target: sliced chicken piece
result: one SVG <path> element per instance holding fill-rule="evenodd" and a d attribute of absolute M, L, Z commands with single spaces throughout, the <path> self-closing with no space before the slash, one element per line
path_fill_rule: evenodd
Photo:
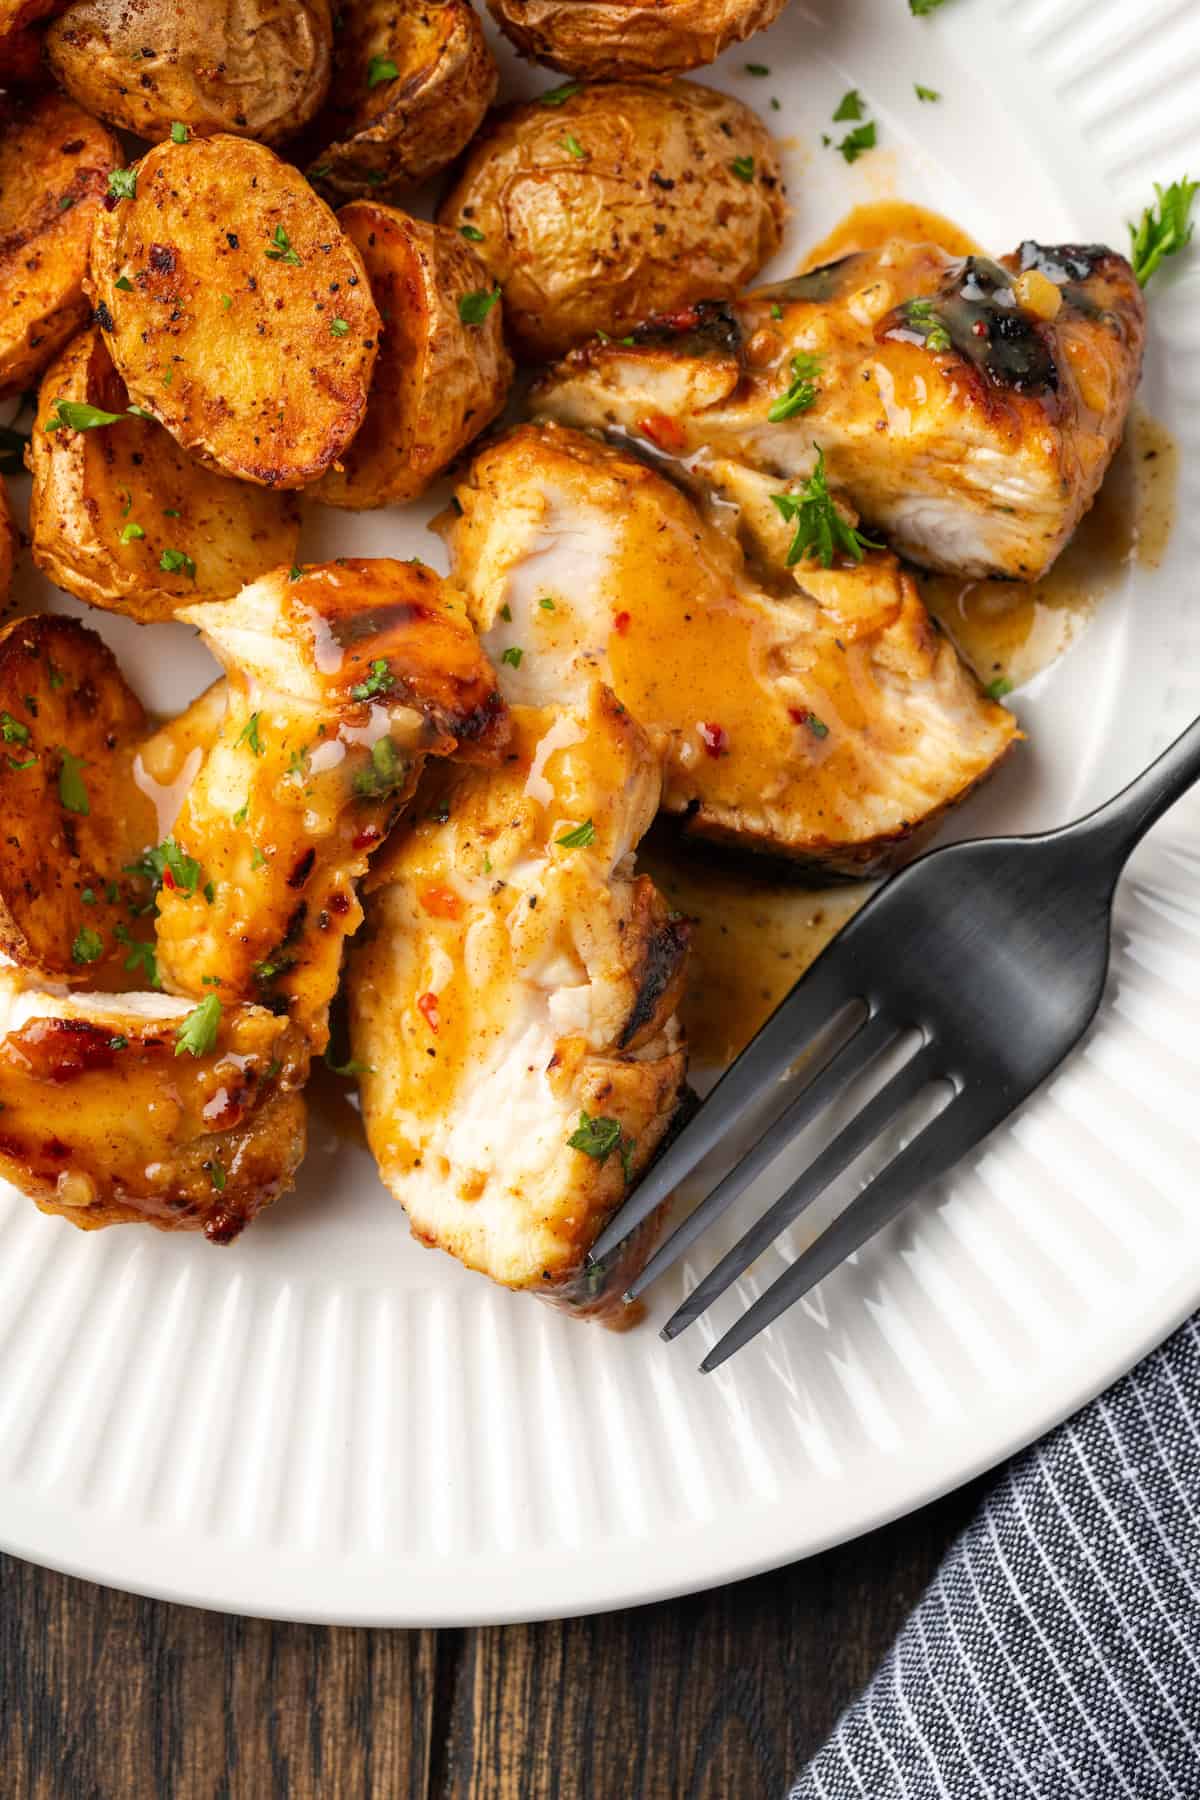
<path fill-rule="evenodd" d="M 383 1179 L 407 1210 L 414 1235 L 510 1288 L 528 1289 L 577 1312 L 621 1320 L 620 1295 L 657 1235 L 657 1219 L 602 1272 L 586 1271 L 583 1259 L 607 1219 L 655 1155 L 680 1107 L 687 1061 L 675 1012 L 689 928 L 670 914 L 650 879 L 633 875 L 633 852 L 659 805 L 660 765 L 645 734 L 607 688 L 592 682 L 565 706 L 515 707 L 513 747 L 501 768 L 429 765 L 410 816 L 371 871 L 367 926 L 350 958 L 348 984 L 353 1056 L 368 1069 L 361 1079 L 363 1118 Z"/>
<path fill-rule="evenodd" d="M 291 1185 L 305 1148 L 305 1112 L 300 1087 L 308 1066 L 308 1044 L 298 1027 L 258 1006 L 240 1006 L 195 1022 L 192 1002 L 158 993 L 69 994 L 63 989 L 33 988 L 12 968 L 0 971 L 0 1173 L 33 1197 L 42 1212 L 59 1213 L 84 1230 L 139 1220 L 165 1230 L 201 1230 L 214 1243 L 228 1243 L 258 1211 Z"/>
<path fill-rule="evenodd" d="M 962 799 L 996 765 L 1018 735 L 1012 715 L 986 698 L 931 622 L 912 582 L 891 556 L 871 555 L 859 568 L 804 567 L 769 588 L 751 577 L 736 542 L 704 518 L 672 483 L 634 458 L 583 434 L 546 424 L 521 426 L 478 456 L 456 494 L 460 512 L 446 527 L 454 568 L 509 702 L 520 705 L 577 704 L 598 676 L 657 740 L 665 756 L 664 807 L 686 815 L 689 830 L 787 854 L 833 872 L 864 873 L 887 865 L 916 830 Z"/>
<path fill-rule="evenodd" d="M 1145 313 L 1142 293 L 1125 258 L 1101 246 L 1023 246 L 999 262 L 896 239 L 731 303 L 710 303 L 636 329 L 633 343 L 599 343 L 580 348 L 546 376 L 535 396 L 535 411 L 560 422 L 618 433 L 676 461 L 703 485 L 709 457 L 738 460 L 787 488 L 810 476 L 820 449 L 828 479 L 898 551 L 921 564 L 967 576 L 1037 578 L 1052 564 L 1093 499 L 1120 440 L 1141 366 Z"/>
<path fill-rule="evenodd" d="M 225 1002 L 250 999 L 291 1014 L 309 1033 L 318 1052 L 327 1040 L 327 1009 L 337 985 L 343 943 L 362 920 L 355 884 L 411 795 L 426 755 L 496 756 L 506 740 L 507 720 L 496 682 L 466 616 L 464 601 L 419 562 L 344 559 L 301 571 L 278 570 L 249 586 L 232 602 L 204 604 L 186 612 L 228 671 L 227 699 L 217 733 L 185 793 L 172 836 L 183 867 L 168 867 L 158 899 L 157 943 L 160 975 L 168 990 L 198 996 L 215 991 Z M 178 766 L 178 737 L 157 746 L 168 772 Z"/>

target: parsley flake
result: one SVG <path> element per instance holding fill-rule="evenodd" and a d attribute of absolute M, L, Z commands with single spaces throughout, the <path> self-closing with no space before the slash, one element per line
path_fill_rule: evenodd
<path fill-rule="evenodd" d="M 387 659 L 377 658 L 371 661 L 367 679 L 350 688 L 350 698 L 357 701 L 364 701 L 387 692 L 395 685 L 395 679 L 391 674 Z"/>
<path fill-rule="evenodd" d="M 1139 285 L 1145 286 L 1165 258 L 1182 251 L 1192 239 L 1194 227 L 1190 217 L 1194 197 L 1200 185 L 1186 177 L 1164 189 L 1155 182 L 1158 205 L 1145 210 L 1137 227 L 1130 225 L 1132 266 Z"/>
<path fill-rule="evenodd" d="M 189 141 L 189 131 L 187 125 L 181 121 L 176 120 L 172 122 L 170 130 L 171 141 L 176 144 L 183 144 Z"/>
<path fill-rule="evenodd" d="M 579 84 L 575 82 L 567 82 L 555 88 L 545 91 L 537 96 L 538 104 L 549 107 L 556 107 L 561 105 L 579 91 Z"/>
<path fill-rule="evenodd" d="M 178 549 L 165 548 L 160 556 L 159 567 L 162 571 L 169 573 L 183 572 L 194 581 L 196 577 L 196 565 L 194 560 L 186 553 Z"/>
<path fill-rule="evenodd" d="M 408 765 L 398 754 L 390 736 L 378 740 L 372 747 L 369 763 L 355 773 L 352 786 L 354 793 L 361 798 L 378 798 L 386 796 L 402 786 L 408 775 Z"/>
<path fill-rule="evenodd" d="M 595 840 L 595 829 L 593 821 L 590 817 L 582 824 L 569 831 L 554 841 L 559 846 L 572 849 L 590 846 Z"/>
<path fill-rule="evenodd" d="M 738 179 L 749 184 L 754 178 L 755 165 L 753 156 L 745 155 L 734 158 L 729 165 L 731 170 Z"/>
<path fill-rule="evenodd" d="M 121 276 L 115 281 L 114 286 L 117 290 L 125 292 L 130 292 L 134 291 L 132 282 L 125 276 Z"/>
<path fill-rule="evenodd" d="M 866 549 L 879 547 L 864 537 L 842 517 L 829 493 L 825 472 L 823 451 L 818 448 L 816 466 L 809 480 L 800 492 L 770 496 L 785 522 L 795 522 L 795 533 L 786 558 L 786 566 L 792 567 L 803 558 L 814 557 L 825 568 L 831 568 L 836 551 L 861 564 Z"/>
<path fill-rule="evenodd" d="M 336 1075 L 349 1078 L 364 1073 L 376 1073 L 373 1066 L 351 1058 L 342 1064 L 335 1061 L 333 1055 L 333 1047 L 331 1043 L 326 1046 L 324 1054 L 324 1061 L 329 1070 Z"/>
<path fill-rule="evenodd" d="M 84 759 L 75 757 L 67 748 L 59 746 L 60 764 L 58 789 L 61 804 L 67 810 L 86 817 L 90 811 L 88 795 L 81 771 L 85 765 Z"/>
<path fill-rule="evenodd" d="M 108 194 L 119 200 L 124 199 L 133 200 L 136 196 L 137 172 L 136 168 L 119 168 L 110 172 L 108 180 Z"/>
<path fill-rule="evenodd" d="M 348 321 L 340 317 L 336 317 L 330 321 L 330 331 L 333 336 L 340 338 L 346 336 L 350 329 Z"/>
<path fill-rule="evenodd" d="M 939 102 L 942 97 L 940 92 L 914 82 L 914 91 L 919 101 L 927 103 Z"/>
<path fill-rule="evenodd" d="M 55 402 L 55 408 L 42 428 L 50 434 L 62 428 L 78 431 L 85 431 L 118 422 L 123 415 L 109 412 L 84 402 L 73 402 L 60 399 Z"/>
<path fill-rule="evenodd" d="M 567 132 L 562 139 L 563 146 L 574 159 L 583 160 L 587 158 L 588 153 L 573 134 Z"/>
<path fill-rule="evenodd" d="M 832 115 L 834 122 L 862 120 L 864 114 L 864 102 L 858 89 L 851 89 L 845 93 Z"/>
<path fill-rule="evenodd" d="M 791 358 L 792 379 L 787 391 L 772 403 L 767 414 L 769 422 L 781 422 L 810 409 L 818 396 L 819 390 L 815 380 L 820 371 L 821 358 L 802 351 Z"/>
<path fill-rule="evenodd" d="M 256 710 L 250 716 L 235 741 L 235 748 L 240 746 L 245 742 L 255 756 L 262 756 L 265 747 L 259 734 L 260 713 Z"/>
<path fill-rule="evenodd" d="M 6 709 L 0 712 L 0 732 L 5 743 L 27 744 L 30 738 L 30 730 L 25 724 L 14 717 Z"/>
<path fill-rule="evenodd" d="M 120 535 L 120 541 L 125 544 L 145 538 L 145 530 L 135 522 L 130 521 L 122 529 Z"/>
<path fill-rule="evenodd" d="M 181 1022 L 175 1034 L 175 1056 L 188 1053 L 197 1058 L 210 1054 L 216 1045 L 221 1017 L 221 1003 L 217 994 L 210 994 L 195 1007 Z"/>
<path fill-rule="evenodd" d="M 524 653 L 522 648 L 515 646 L 509 646 L 502 654 L 501 662 L 519 670 Z"/>
<path fill-rule="evenodd" d="M 1002 676 L 995 679 L 985 687 L 985 691 L 990 699 L 997 701 L 1013 691 L 1013 682 L 1008 677 Z"/>
<path fill-rule="evenodd" d="M 104 944 L 102 936 L 92 928 L 84 926 L 78 931 L 74 939 L 71 950 L 72 960 L 78 963 L 87 964 L 97 961 L 103 954 Z"/>
<path fill-rule="evenodd" d="M 458 227 L 461 236 L 468 241 L 477 243 L 485 241 L 485 234 L 472 224 L 463 224 Z"/>
<path fill-rule="evenodd" d="M 389 58 L 374 55 L 369 59 L 367 78 L 368 88 L 372 89 L 379 85 L 397 79 L 399 72 L 396 63 Z"/>
<path fill-rule="evenodd" d="M 847 163 L 853 163 L 864 152 L 875 147 L 877 140 L 876 125 L 874 121 L 869 121 L 848 134 L 836 147 Z"/>
<path fill-rule="evenodd" d="M 500 289 L 498 285 L 491 290 L 475 290 L 460 296 L 458 303 L 458 314 L 461 322 L 467 325 L 478 326 L 483 324 L 500 295 Z"/>
<path fill-rule="evenodd" d="M 295 266 L 301 266 L 301 258 L 291 245 L 289 237 L 283 226 L 279 224 L 275 229 L 269 247 L 264 251 L 267 259 Z"/>
<path fill-rule="evenodd" d="M 581 1108 L 579 1125 L 567 1140 L 568 1146 L 582 1152 L 602 1164 L 621 1144 L 623 1134 L 620 1122 L 614 1118 L 603 1116 L 593 1117 Z"/>

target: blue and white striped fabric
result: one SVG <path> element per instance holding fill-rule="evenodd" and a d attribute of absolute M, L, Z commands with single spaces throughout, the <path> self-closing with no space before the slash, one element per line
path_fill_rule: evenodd
<path fill-rule="evenodd" d="M 873 1680 L 796 1782 L 791 1800 L 1200 1800 L 1200 1315 L 1121 1382 L 1014 1462 L 950 1552 Z"/>

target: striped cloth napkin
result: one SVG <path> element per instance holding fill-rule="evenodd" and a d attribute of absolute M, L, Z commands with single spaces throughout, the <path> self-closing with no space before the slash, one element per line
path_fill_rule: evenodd
<path fill-rule="evenodd" d="M 1123 1380 L 1012 1463 L 944 1562 L 867 1689 L 851 1706 L 791 1790 L 793 1800 L 1200 1800 L 1200 1318 L 1199 1314 Z"/>

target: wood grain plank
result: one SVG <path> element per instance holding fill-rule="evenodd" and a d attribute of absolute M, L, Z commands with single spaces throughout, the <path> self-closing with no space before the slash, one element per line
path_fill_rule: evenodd
<path fill-rule="evenodd" d="M 973 1512 L 982 1485 L 977 1483 L 902 1522 L 820 1557 L 724 1590 L 651 1607 L 556 1624 L 483 1629 L 466 1634 L 452 1716 L 442 1792 L 446 1800 L 728 1800 L 730 1796 L 783 1795 L 788 1777 L 819 1742 L 877 1665 L 951 1539 Z"/>
<path fill-rule="evenodd" d="M 436 1633 L 297 1626 L 219 1615 L 120 1594 L 2 1557 L 0 1563 L 0 1785 L 6 1800 L 251 1800 L 277 1795 L 326 1800 L 426 1800 L 430 1782 L 436 1667 Z"/>

